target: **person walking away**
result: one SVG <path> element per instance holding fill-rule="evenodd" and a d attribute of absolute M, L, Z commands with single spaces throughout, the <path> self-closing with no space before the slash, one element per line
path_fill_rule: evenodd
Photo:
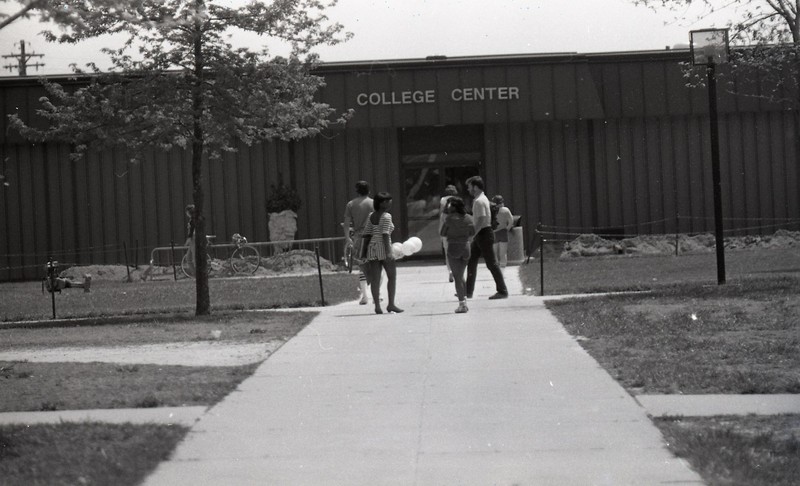
<path fill-rule="evenodd" d="M 392 249 L 391 234 L 395 230 L 389 210 L 392 202 L 392 196 L 387 192 L 380 192 L 375 196 L 373 204 L 374 210 L 368 217 L 363 234 L 370 237 L 367 249 L 367 270 L 368 282 L 370 286 L 376 314 L 382 314 L 383 312 L 380 306 L 380 290 L 382 269 L 386 271 L 387 277 L 388 304 L 387 311 L 391 313 L 399 313 L 404 311 L 395 305 L 396 281 L 396 264 Z"/>
<path fill-rule="evenodd" d="M 355 187 L 357 196 L 347 203 L 344 214 L 344 224 L 345 247 L 351 245 L 355 252 L 360 248 L 360 244 L 364 233 L 364 229 L 369 216 L 373 209 L 373 200 L 369 195 L 369 184 L 362 180 L 355 183 Z M 365 306 L 368 302 L 367 281 L 365 263 L 359 260 L 359 276 L 360 304 Z M 350 230 L 352 226 L 353 234 L 351 239 Z"/>
<path fill-rule="evenodd" d="M 440 199 L 439 210 L 439 234 L 441 235 L 443 225 L 448 212 L 447 209 L 448 202 L 450 198 L 457 195 L 458 191 L 454 185 L 447 185 L 444 191 L 445 195 Z M 454 282 L 454 276 L 447 257 L 447 251 L 448 241 L 446 237 L 441 236 L 442 247 L 445 255 L 445 260 L 448 273 L 449 282 Z"/>
<path fill-rule="evenodd" d="M 496 227 L 494 227 L 494 238 L 495 236 L 494 250 L 498 263 L 501 269 L 507 267 L 507 260 L 509 233 L 513 226 L 513 216 L 510 210 L 505 206 L 503 195 L 495 195 L 492 199 L 492 203 L 496 206 L 497 210 L 496 217 Z"/>
<path fill-rule="evenodd" d="M 484 184 L 481 176 L 472 176 L 467 181 L 467 187 L 470 194 L 474 198 L 472 216 L 475 229 L 475 235 L 470 246 L 470 258 L 468 263 L 466 288 L 467 298 L 472 298 L 477 274 L 478 261 L 482 256 L 486 266 L 492 274 L 496 287 L 496 293 L 488 299 L 503 299 L 508 297 L 508 292 L 502 272 L 496 260 L 493 247 L 494 241 L 494 233 L 491 227 L 491 213 L 489 200 L 484 193 Z"/>
<path fill-rule="evenodd" d="M 470 241 L 475 232 L 473 221 L 471 216 L 467 214 L 463 199 L 457 196 L 449 198 L 448 211 L 440 233 L 448 241 L 446 257 L 455 283 L 456 293 L 459 303 L 455 313 L 465 313 L 469 311 L 466 302 L 466 285 L 464 273 L 470 258 Z"/>

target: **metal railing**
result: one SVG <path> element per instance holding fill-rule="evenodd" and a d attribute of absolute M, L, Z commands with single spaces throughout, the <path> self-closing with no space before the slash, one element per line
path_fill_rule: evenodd
<path fill-rule="evenodd" d="M 257 248 L 263 260 L 293 250 L 306 250 L 312 253 L 318 252 L 320 257 L 325 259 L 334 264 L 338 264 L 342 261 L 344 249 L 344 237 L 327 237 L 310 239 L 273 241 L 267 242 L 248 242 L 249 245 Z M 149 263 L 151 271 L 153 267 L 179 267 L 184 254 L 190 247 L 183 245 L 174 245 L 157 247 L 152 249 Z M 236 247 L 236 243 L 227 243 L 213 244 L 209 243 L 207 252 L 212 258 L 227 260 Z M 177 271 L 173 272 L 177 275 Z"/>

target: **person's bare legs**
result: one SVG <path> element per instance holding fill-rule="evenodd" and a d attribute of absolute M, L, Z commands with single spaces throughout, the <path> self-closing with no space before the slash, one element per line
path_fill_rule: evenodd
<path fill-rule="evenodd" d="M 387 275 L 387 287 L 389 302 L 386 311 L 398 313 L 403 312 L 403 310 L 395 305 L 396 283 L 396 263 L 394 259 L 388 259 L 383 261 L 383 267 L 386 271 Z"/>
<path fill-rule="evenodd" d="M 380 287 L 381 283 L 380 280 L 382 269 L 381 262 L 377 260 L 371 260 L 366 263 L 365 266 L 369 285 L 373 299 L 376 314 L 382 314 L 383 312 L 380 306 Z"/>
<path fill-rule="evenodd" d="M 453 282 L 454 279 L 452 270 L 449 259 L 447 257 L 447 253 L 448 243 L 446 237 L 441 237 L 443 251 L 444 253 L 446 265 L 448 273 L 448 278 L 449 282 Z"/>

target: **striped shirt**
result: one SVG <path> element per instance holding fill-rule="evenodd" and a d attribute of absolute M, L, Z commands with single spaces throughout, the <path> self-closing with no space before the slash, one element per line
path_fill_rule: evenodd
<path fill-rule="evenodd" d="M 364 231 L 364 235 L 372 235 L 367 250 L 367 260 L 384 260 L 387 258 L 383 235 L 386 234 L 390 236 L 390 244 L 391 242 L 391 234 L 394 230 L 391 214 L 385 211 L 381 216 L 377 225 L 373 224 L 371 215 L 367 220 Z"/>

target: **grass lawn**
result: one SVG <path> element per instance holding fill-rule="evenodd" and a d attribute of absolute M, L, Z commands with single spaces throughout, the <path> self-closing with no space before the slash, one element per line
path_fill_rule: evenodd
<path fill-rule="evenodd" d="M 121 282 L 100 280 L 92 282 L 91 292 L 86 293 L 81 288 L 67 289 L 55 295 L 57 318 L 121 315 L 138 315 L 172 313 L 192 313 L 195 308 L 195 285 L 193 280 L 184 279 L 176 281 Z M 224 310 L 286 308 L 321 306 L 321 296 L 318 276 L 295 277 L 209 279 L 212 312 Z M 0 283 L 0 321 L 52 319 L 52 295 L 42 292 L 41 282 Z M 343 273 L 323 274 L 323 289 L 326 304 L 330 305 L 358 298 L 358 274 Z"/>
<path fill-rule="evenodd" d="M 222 399 L 255 370 L 256 365 L 224 367 L 174 366 L 138 364 L 6 362 L 0 361 L 0 377 L 4 391 L 0 398 L 0 412 L 102 408 L 129 408 L 192 405 L 212 405 Z M 113 346 L 211 340 L 211 330 L 223 330 L 218 341 L 242 343 L 268 343 L 275 340 L 288 340 L 308 324 L 317 313 L 301 312 L 267 312 L 254 313 L 228 312 L 209 316 L 156 319 L 142 322 L 96 326 L 49 328 L 20 328 L 0 329 L 0 351 L 24 348 Z"/>
<path fill-rule="evenodd" d="M 255 370 L 258 364 L 230 367 L 192 367 L 136 364 L 0 362 L 0 412 L 11 411 L 211 405 L 222 399 Z M 149 425 L 82 423 L 66 423 L 58 425 L 0 426 L 0 484 L 109 484 L 120 485 L 137 484 L 169 454 L 187 431 L 185 427 L 156 424 Z M 264 311 L 259 313 L 227 311 L 200 318 L 192 316 L 144 316 L 141 322 L 93 326 L 0 329 L 0 349 L 61 347 L 66 346 L 115 346 L 208 340 L 212 330 L 222 330 L 219 341 L 235 343 L 258 343 L 289 339 L 309 323 L 316 313 Z"/>
<path fill-rule="evenodd" d="M 572 335 L 578 336 L 582 346 L 632 394 L 681 393 L 686 394 L 721 393 L 743 394 L 762 393 L 800 393 L 800 278 L 779 277 L 772 279 L 757 279 L 723 286 L 687 284 L 665 286 L 647 293 L 620 294 L 597 298 L 573 299 L 549 302 L 548 306 Z"/>
<path fill-rule="evenodd" d="M 686 458 L 711 486 L 796 486 L 800 477 L 800 415 L 756 416 L 724 416 L 712 418 L 684 418 L 680 417 L 659 419 L 655 420 L 671 449 L 677 456 Z"/>
<path fill-rule="evenodd" d="M 241 381 L 251 375 L 259 364 L 226 367 L 170 366 L 150 364 L 124 365 L 109 363 L 41 363 L 19 362 L 13 363 L 0 361 L 0 379 L 3 383 L 3 392 L 0 396 L 0 412 L 21 411 L 40 411 L 127 408 L 146 408 L 178 406 L 211 405 L 221 400 L 236 388 Z"/>
<path fill-rule="evenodd" d="M 683 254 L 679 256 L 667 255 L 646 255 L 573 258 L 558 260 L 558 253 L 550 251 L 544 254 L 544 285 L 545 295 L 646 290 L 669 284 L 688 283 L 717 284 L 716 255 L 712 253 Z M 800 248 L 725 251 L 726 280 L 733 283 L 741 279 L 787 275 L 800 277 Z M 523 287 L 536 295 L 541 295 L 540 261 L 536 252 L 536 259 L 531 259 L 529 264 L 520 266 Z"/>
<path fill-rule="evenodd" d="M 165 460 L 188 431 L 188 427 L 176 426 L 116 424 L 63 423 L 43 425 L 16 425 L 0 427 L 0 485 L 106 485 L 125 486 L 139 484 L 161 461 Z"/>
<path fill-rule="evenodd" d="M 134 321 L 115 324 L 60 327 L 48 327 L 44 326 L 0 328 L 0 350 L 11 350 L 17 348 L 103 346 L 121 346 L 193 341 L 230 341 L 240 343 L 264 343 L 277 339 L 286 340 L 293 336 L 309 322 L 317 312 L 295 311 L 273 311 L 253 312 L 219 311 L 208 316 L 194 316 L 187 313 L 176 315 L 148 315 Z M 215 330 L 222 330 L 219 339 L 213 339 L 210 333 Z"/>
<path fill-rule="evenodd" d="M 648 290 L 642 292 L 553 301 L 546 305 L 596 360 L 632 394 L 682 393 L 687 394 L 800 393 L 800 251 L 791 250 L 726 251 L 727 285 L 717 286 L 715 255 L 579 258 L 562 261 L 552 259 L 544 265 L 546 294 L 631 290 Z M 718 417 L 655 419 L 673 452 L 687 459 L 710 485 L 795 485 L 800 472 L 800 415 L 765 417 Z M 524 286 L 540 289 L 538 262 L 519 268 Z"/>

